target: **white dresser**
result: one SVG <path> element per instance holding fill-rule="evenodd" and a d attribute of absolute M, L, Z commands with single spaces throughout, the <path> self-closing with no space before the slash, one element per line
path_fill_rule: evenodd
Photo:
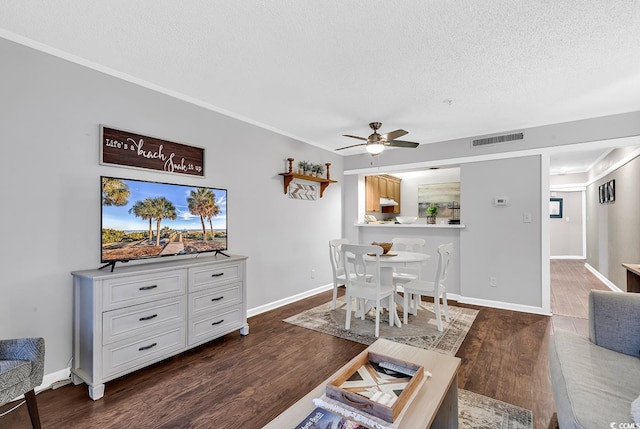
<path fill-rule="evenodd" d="M 167 358 L 238 329 L 243 336 L 249 332 L 246 314 L 246 257 L 234 255 L 229 257 L 219 255 L 128 266 L 121 264 L 116 266 L 114 272 L 94 270 L 72 272 L 74 282 L 73 360 L 71 372 L 74 384 L 86 383 L 89 387 L 89 396 L 96 401 L 104 395 L 105 382 Z"/>

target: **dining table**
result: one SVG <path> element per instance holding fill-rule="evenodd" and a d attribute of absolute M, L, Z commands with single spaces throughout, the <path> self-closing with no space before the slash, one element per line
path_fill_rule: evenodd
<path fill-rule="evenodd" d="M 380 284 L 392 284 L 394 268 L 398 267 L 415 266 L 423 263 L 430 259 L 430 255 L 418 252 L 404 251 L 396 251 L 392 249 L 387 253 L 380 255 Z M 393 315 L 394 325 L 400 327 L 402 326 L 400 319 L 396 311 L 390 311 Z M 396 304 L 403 305 L 403 298 L 399 296 L 396 291 L 394 294 L 394 300 Z M 365 262 L 369 262 L 373 263 L 376 259 L 375 255 L 366 255 L 364 258 Z M 367 303 L 364 307 L 365 315 L 372 307 L 371 303 Z M 356 316 L 360 318 L 362 313 L 356 312 Z"/>

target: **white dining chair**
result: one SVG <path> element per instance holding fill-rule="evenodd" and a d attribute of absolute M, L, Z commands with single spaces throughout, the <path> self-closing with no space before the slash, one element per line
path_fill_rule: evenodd
<path fill-rule="evenodd" d="M 370 301 L 375 309 L 375 337 L 379 337 L 380 314 L 383 307 L 389 308 L 389 325 L 393 326 L 395 313 L 394 290 L 393 284 L 380 284 L 380 256 L 383 252 L 382 247 L 375 245 L 356 245 L 344 244 L 341 246 L 342 252 L 342 258 L 345 264 L 345 271 L 347 282 L 345 295 L 346 305 L 346 314 L 345 329 L 349 330 L 351 322 L 351 306 L 354 298 L 358 301 L 362 300 L 365 304 Z M 370 255 L 376 259 L 372 262 L 363 260 L 365 255 Z M 365 311 L 361 311 L 361 319 L 365 320 Z"/>
<path fill-rule="evenodd" d="M 408 282 L 403 285 L 404 290 L 403 305 L 403 320 L 405 324 L 408 323 L 408 313 L 410 309 L 413 315 L 417 315 L 418 306 L 421 300 L 421 296 L 431 296 L 434 300 L 434 308 L 438 331 L 443 332 L 441 316 L 440 299 L 442 299 L 442 307 L 444 311 L 446 321 L 450 322 L 447 301 L 446 281 L 452 253 L 453 249 L 453 243 L 447 243 L 439 246 L 437 250 L 439 257 L 435 278 L 433 282 L 419 279 L 413 280 Z"/>
<path fill-rule="evenodd" d="M 336 309 L 337 293 L 338 288 L 342 285 L 346 285 L 346 278 L 344 264 L 341 251 L 341 245 L 350 243 L 348 239 L 344 238 L 340 239 L 329 240 L 329 244 L 330 258 L 333 275 L 333 295 L 332 308 Z"/>
<path fill-rule="evenodd" d="M 406 283 L 413 280 L 420 279 L 421 276 L 422 264 L 411 264 L 413 265 L 402 267 L 395 267 L 393 274 L 393 283 L 398 289 L 398 291 L 403 291 L 397 286 L 401 286 Z M 397 251 L 408 251 L 420 253 L 424 253 L 425 240 L 421 238 L 399 238 L 392 238 L 392 247 L 390 252 Z"/>

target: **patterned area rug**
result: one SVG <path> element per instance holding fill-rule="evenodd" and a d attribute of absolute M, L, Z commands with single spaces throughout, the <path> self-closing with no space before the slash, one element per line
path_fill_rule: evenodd
<path fill-rule="evenodd" d="M 533 415 L 531 411 L 523 408 L 465 390 L 459 389 L 458 394 L 459 420 L 459 428 L 478 429 L 528 429 L 533 428 Z"/>
<path fill-rule="evenodd" d="M 470 309 L 449 305 L 450 322 L 443 321 L 443 332 L 438 332 L 433 309 L 433 303 L 422 302 L 416 316 L 409 315 L 408 325 L 403 324 L 401 328 L 389 326 L 388 311 L 381 315 L 380 330 L 380 337 L 401 343 L 439 352 L 450 355 L 455 355 L 476 317 L 478 310 Z M 331 302 L 324 304 L 283 320 L 288 323 L 368 345 L 372 344 L 376 339 L 374 335 L 375 321 L 375 313 L 371 312 L 366 315 L 365 321 L 351 316 L 351 330 L 344 329 L 346 314 L 346 304 L 341 296 L 337 303 L 337 308 L 333 311 Z M 402 311 L 398 313 L 402 321 Z"/>

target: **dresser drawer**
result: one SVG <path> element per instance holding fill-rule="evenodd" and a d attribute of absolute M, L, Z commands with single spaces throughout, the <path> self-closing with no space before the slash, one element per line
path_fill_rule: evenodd
<path fill-rule="evenodd" d="M 203 317 L 193 319 L 189 321 L 188 331 L 189 339 L 189 345 L 195 344 L 209 340 L 242 326 L 242 313 L 241 306 L 240 305 L 222 310 L 214 315 Z"/>
<path fill-rule="evenodd" d="M 172 355 L 181 350 L 185 347 L 185 333 L 184 324 L 180 324 L 178 327 L 147 336 L 136 340 L 126 341 L 122 341 L 103 347 L 103 377 L 105 378 L 119 374 L 123 374 L 149 363 Z"/>
<path fill-rule="evenodd" d="M 231 283 L 233 284 L 223 285 L 212 289 L 208 289 L 195 293 L 189 294 L 189 317 L 197 316 L 201 314 L 214 312 L 220 308 L 226 308 L 241 303 L 242 300 L 241 283 Z"/>
<path fill-rule="evenodd" d="M 184 296 L 179 296 L 166 299 L 110 311 L 103 313 L 103 344 L 108 344 L 145 333 L 159 329 L 163 327 L 170 328 L 184 322 L 186 313 Z"/>
<path fill-rule="evenodd" d="M 221 284 L 225 284 L 231 282 L 237 282 L 242 280 L 240 265 L 238 264 L 229 264 L 212 267 L 195 267 L 189 269 L 189 291 L 191 292 L 206 289 Z"/>
<path fill-rule="evenodd" d="M 103 284 L 103 310 L 110 310 L 166 298 L 183 294 L 185 290 L 185 282 L 186 270 L 176 270 L 146 275 L 132 276 L 105 280 Z"/>

